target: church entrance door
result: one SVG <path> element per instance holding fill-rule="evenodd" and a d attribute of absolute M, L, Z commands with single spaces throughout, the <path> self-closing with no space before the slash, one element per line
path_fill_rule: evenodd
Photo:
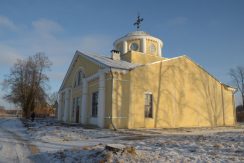
<path fill-rule="evenodd" d="M 76 111 L 76 118 L 75 122 L 78 123 L 79 123 L 79 106 L 77 106 Z"/>

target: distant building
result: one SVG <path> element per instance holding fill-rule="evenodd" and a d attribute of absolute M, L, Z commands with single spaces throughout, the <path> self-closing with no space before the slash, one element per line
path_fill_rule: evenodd
<path fill-rule="evenodd" d="M 186 56 L 181 56 L 174 58 L 166 58 L 162 56 L 162 52 L 163 42 L 159 39 L 148 34 L 142 31 L 135 31 L 115 41 L 111 57 L 88 54 L 76 51 L 59 91 L 58 119 L 65 122 L 97 125 L 102 128 L 111 128 L 111 121 L 118 128 L 163 128 L 196 127 L 234 126 L 236 122 L 234 104 L 234 93 L 235 89 L 222 83 L 196 63 Z"/>

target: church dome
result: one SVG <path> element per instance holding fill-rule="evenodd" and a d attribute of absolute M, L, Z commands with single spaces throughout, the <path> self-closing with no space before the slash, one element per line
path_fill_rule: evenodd
<path fill-rule="evenodd" d="M 146 32 L 142 31 L 133 31 L 135 32 L 131 32 L 126 35 L 125 36 L 125 37 L 132 36 L 150 36 L 150 34 Z"/>
<path fill-rule="evenodd" d="M 162 52 L 161 50 L 163 46 L 163 42 L 159 39 L 150 35 L 149 33 L 142 31 L 135 31 L 130 33 L 116 40 L 113 45 L 114 45 L 114 49 L 118 50 L 122 54 L 124 54 L 128 52 L 129 51 L 137 51 L 145 54 L 149 54 L 153 55 L 162 56 Z"/>

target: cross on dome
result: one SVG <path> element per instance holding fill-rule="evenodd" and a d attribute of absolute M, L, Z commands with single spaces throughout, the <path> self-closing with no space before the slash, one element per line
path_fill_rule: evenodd
<path fill-rule="evenodd" d="M 140 18 L 140 15 L 138 13 L 137 19 L 135 23 L 133 25 L 137 27 L 137 30 L 139 30 L 141 22 L 143 21 L 143 18 Z"/>

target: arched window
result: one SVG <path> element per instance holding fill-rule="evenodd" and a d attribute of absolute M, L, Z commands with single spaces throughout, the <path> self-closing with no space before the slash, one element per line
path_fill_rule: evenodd
<path fill-rule="evenodd" d="M 74 83 L 74 87 L 80 86 L 82 83 L 82 78 L 84 78 L 84 74 L 82 70 L 79 70 L 76 74 Z"/>

